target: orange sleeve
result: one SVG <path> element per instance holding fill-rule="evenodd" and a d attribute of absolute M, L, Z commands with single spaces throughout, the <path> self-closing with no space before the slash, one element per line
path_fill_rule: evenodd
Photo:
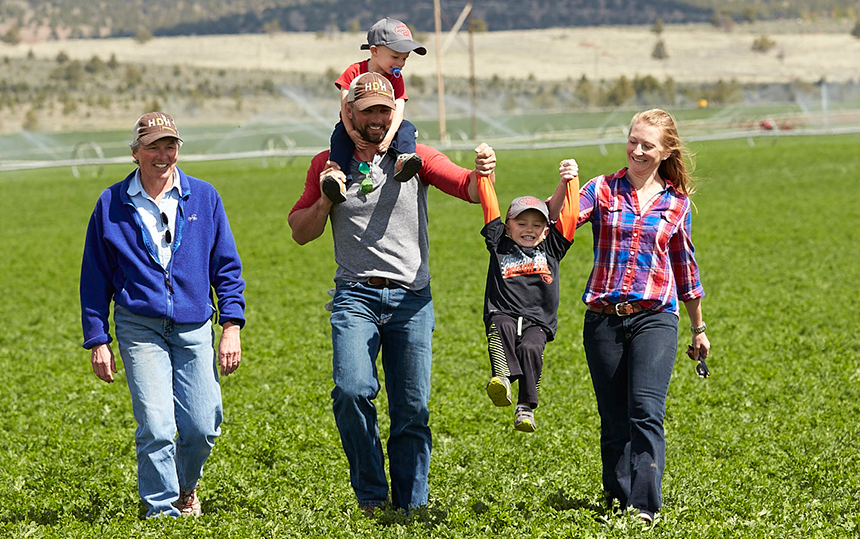
<path fill-rule="evenodd" d="M 568 182 L 564 203 L 558 220 L 555 225 L 556 227 L 568 241 L 573 241 L 579 214 L 579 185 L 578 178 Z"/>
<path fill-rule="evenodd" d="M 415 151 L 422 157 L 422 165 L 419 175 L 422 183 L 433 186 L 445 193 L 470 203 L 474 203 L 469 193 L 469 188 L 473 171 L 464 168 L 454 163 L 443 153 L 429 146 L 417 142 Z"/>
<path fill-rule="evenodd" d="M 483 211 L 485 224 L 489 223 L 500 216 L 498 201 L 493 185 L 491 177 L 487 176 L 477 175 L 477 185 L 480 201 Z"/>

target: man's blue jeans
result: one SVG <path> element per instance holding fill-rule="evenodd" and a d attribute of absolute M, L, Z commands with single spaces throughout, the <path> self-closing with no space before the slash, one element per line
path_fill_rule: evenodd
<path fill-rule="evenodd" d="M 334 299 L 331 317 L 333 352 L 333 411 L 343 447 L 349 463 L 351 484 L 360 505 L 380 506 L 388 499 L 388 489 L 376 410 L 373 401 L 380 389 L 376 359 L 381 347 L 390 422 L 390 432 L 387 446 L 390 468 L 392 500 L 395 507 L 407 509 L 428 504 L 428 478 L 432 439 L 428 424 L 432 343 L 435 321 L 430 286 L 416 292 L 397 287 L 377 288 L 361 283 L 339 281 Z"/>
<path fill-rule="evenodd" d="M 133 413 L 138 425 L 135 435 L 138 470 L 139 493 L 147 508 L 147 518 L 161 513 L 177 517 L 181 514 L 171 504 L 179 499 L 179 490 L 188 491 L 196 486 L 219 433 L 222 416 L 222 403 L 213 343 L 214 338 L 211 320 L 201 324 L 176 324 L 169 320 L 139 316 L 120 306 L 115 306 L 116 335 L 131 394 Z"/>
<path fill-rule="evenodd" d="M 605 315 L 586 310 L 583 331 L 583 341 L 601 419 L 601 449 L 604 487 L 608 495 L 619 500 L 622 508 L 633 507 L 652 516 L 662 506 L 662 478 L 665 466 L 666 445 L 663 424 L 668 388 L 677 350 L 678 318 L 675 314 L 646 311 L 628 316 Z"/>

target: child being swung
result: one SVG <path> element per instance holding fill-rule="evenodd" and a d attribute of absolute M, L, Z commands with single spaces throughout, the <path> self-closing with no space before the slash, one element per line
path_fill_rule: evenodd
<path fill-rule="evenodd" d="M 560 262 L 572 244 L 578 216 L 578 170 L 574 160 L 566 160 L 560 168 L 560 182 L 548 206 L 541 200 L 531 196 L 518 197 L 512 201 L 503 224 L 491 177 L 478 177 L 478 191 L 483 209 L 485 225 L 481 232 L 491 255 L 485 292 L 484 316 L 492 374 L 487 387 L 488 396 L 496 406 L 512 405 L 511 382 L 518 381 L 518 395 L 514 426 L 519 431 L 532 432 L 537 428 L 533 410 L 537 407 L 545 344 L 554 338 L 557 327 L 557 313 L 559 302 L 558 270 Z"/>
<path fill-rule="evenodd" d="M 347 111 L 350 85 L 354 79 L 365 72 L 375 72 L 384 76 L 390 81 L 394 91 L 395 104 L 394 115 L 390 126 L 383 139 L 377 146 L 378 153 L 383 153 L 392 148 L 398 155 L 394 179 L 401 182 L 411 179 L 421 168 L 421 157 L 415 153 L 416 131 L 414 125 L 404 119 L 405 105 L 408 98 L 401 72 L 411 52 L 424 56 L 427 49 L 412 40 L 411 32 L 404 22 L 386 17 L 373 25 L 367 33 L 367 43 L 361 46 L 361 50 L 369 50 L 371 55 L 369 59 L 350 65 L 334 83 L 341 92 L 341 104 L 340 119 L 331 136 L 331 150 L 329 160 L 337 163 L 341 170 L 347 171 L 355 149 L 364 150 L 369 144 L 354 127 Z M 336 204 L 346 199 L 342 184 L 333 178 L 327 178 L 323 182 L 323 192 Z"/>

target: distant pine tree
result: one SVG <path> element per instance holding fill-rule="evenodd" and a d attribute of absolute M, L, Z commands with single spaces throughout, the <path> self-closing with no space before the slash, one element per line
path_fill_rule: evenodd
<path fill-rule="evenodd" d="M 669 55 L 664 42 L 661 38 L 656 43 L 651 56 L 655 59 L 661 60 L 668 59 Z"/>
<path fill-rule="evenodd" d="M 135 34 L 135 41 L 141 44 L 143 44 L 151 40 L 153 36 L 150 30 L 144 27 L 139 27 Z"/>
<path fill-rule="evenodd" d="M 760 52 L 764 53 L 767 52 L 776 46 L 776 42 L 767 35 L 762 35 L 755 39 L 752 45 L 751 49 L 756 52 Z"/>

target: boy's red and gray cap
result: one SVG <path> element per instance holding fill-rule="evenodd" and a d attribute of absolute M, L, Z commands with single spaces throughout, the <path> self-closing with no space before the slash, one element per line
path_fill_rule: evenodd
<path fill-rule="evenodd" d="M 523 212 L 527 210 L 536 210 L 540 212 L 548 222 L 549 220 L 549 212 L 547 206 L 544 201 L 532 196 L 524 196 L 513 199 L 507 212 L 506 220 L 515 218 Z"/>
<path fill-rule="evenodd" d="M 394 91 L 391 82 L 383 75 L 373 72 L 368 72 L 358 76 L 351 82 L 348 93 L 347 101 L 354 104 L 358 110 L 363 111 L 370 107 L 377 105 L 382 105 L 392 109 L 395 109 Z"/>
<path fill-rule="evenodd" d="M 367 34 L 367 39 L 368 43 L 361 46 L 361 50 L 368 50 L 372 46 L 385 46 L 399 53 L 415 52 L 420 55 L 426 55 L 426 48 L 412 40 L 412 33 L 406 24 L 398 20 L 386 17 L 372 25 Z"/>
<path fill-rule="evenodd" d="M 140 117 L 135 124 L 133 128 L 133 142 L 138 142 L 144 146 L 148 145 L 162 138 L 169 137 L 182 141 L 179 135 L 178 129 L 172 116 L 166 113 L 160 112 L 150 112 Z"/>

